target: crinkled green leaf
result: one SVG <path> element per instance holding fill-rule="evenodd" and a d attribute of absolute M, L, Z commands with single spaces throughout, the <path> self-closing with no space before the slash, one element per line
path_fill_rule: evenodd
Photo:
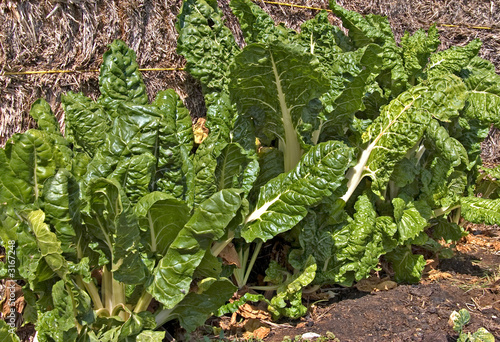
<path fill-rule="evenodd" d="M 143 331 L 138 335 L 136 337 L 136 342 L 160 342 L 164 341 L 166 331 L 157 331 L 145 330 L 147 331 Z"/>
<path fill-rule="evenodd" d="M 235 114 L 227 96 L 223 96 L 207 110 L 208 120 L 213 121 L 210 125 L 210 134 L 199 147 L 193 159 L 194 175 L 194 202 L 196 206 L 216 192 L 226 188 L 242 188 L 245 193 L 249 192 L 259 172 L 258 164 L 254 157 L 255 145 L 255 137 L 252 132 L 251 122 L 245 122 L 243 117 L 238 117 L 233 130 L 232 115 Z M 248 128 L 251 132 L 239 132 Z M 236 127 L 241 123 L 242 127 Z M 244 143 L 242 147 L 239 142 Z M 253 140 L 253 145 L 249 140 Z"/>
<path fill-rule="evenodd" d="M 435 120 L 431 120 L 428 128 L 426 132 L 426 138 L 428 143 L 426 146 L 430 151 L 432 153 L 438 155 L 442 158 L 446 158 L 451 167 L 457 167 L 460 165 L 469 166 L 469 162 L 466 149 L 458 140 L 450 136 L 447 130 Z"/>
<path fill-rule="evenodd" d="M 250 195 L 252 199 L 256 198 L 261 187 L 267 183 L 270 180 L 276 177 L 280 174 L 284 172 L 284 166 L 283 153 L 279 149 L 267 147 L 263 147 L 259 149 L 257 156 L 259 164 L 259 171 L 258 176 L 254 182 L 252 191 Z"/>
<path fill-rule="evenodd" d="M 169 194 L 160 192 L 153 192 L 140 199 L 133 209 L 139 220 L 139 225 L 142 232 L 141 235 L 145 238 L 149 251 L 163 257 L 179 232 L 189 220 L 190 210 L 188 206 L 181 200 Z"/>
<path fill-rule="evenodd" d="M 59 124 L 49 104 L 43 99 L 38 99 L 33 103 L 30 111 L 30 115 L 36 121 L 38 125 L 38 129 L 50 133 L 61 134 Z"/>
<path fill-rule="evenodd" d="M 480 327 L 477 331 L 471 334 L 469 332 L 468 340 L 466 341 L 475 342 L 494 342 L 495 340 L 495 336 L 483 327 Z M 456 341 L 460 341 L 460 339 Z"/>
<path fill-rule="evenodd" d="M 133 338 L 144 330 L 151 330 L 156 328 L 156 324 L 155 319 L 152 313 L 148 311 L 144 311 L 139 313 L 131 313 L 130 317 L 129 317 L 121 327 L 118 339 L 120 341 L 129 339 Z"/>
<path fill-rule="evenodd" d="M 329 67 L 334 67 L 333 63 L 336 55 L 342 52 L 350 51 L 352 48 L 352 44 L 345 35 L 340 28 L 331 24 L 328 19 L 328 13 L 326 10 L 322 10 L 312 19 L 305 21 L 301 26 L 300 33 L 293 39 L 294 43 L 302 45 L 305 50 L 317 56 L 322 64 L 326 64 L 329 66 L 324 70 L 328 71 Z"/>
<path fill-rule="evenodd" d="M 470 315 L 469 311 L 466 309 L 462 309 L 457 312 L 458 311 L 453 311 L 450 316 L 450 320 L 453 324 L 453 330 L 457 332 L 461 333 L 463 329 L 466 325 L 470 323 L 471 316 Z"/>
<path fill-rule="evenodd" d="M 111 264 L 109 269 L 113 269 L 113 265 L 118 265 L 122 262 L 123 272 L 116 270 L 114 273 L 114 278 L 125 283 L 136 284 L 143 281 L 144 277 L 145 267 L 140 259 L 140 255 L 136 252 L 140 239 L 139 226 L 130 204 L 123 190 L 117 182 L 113 180 L 99 178 L 91 181 L 87 190 L 88 206 L 82 215 L 87 234 L 91 236 L 90 241 L 97 242 L 97 246 L 93 249 L 99 250 L 103 253 Z M 133 269 L 133 273 L 125 271 Z M 127 262 L 123 262 L 124 258 Z"/>
<path fill-rule="evenodd" d="M 465 148 L 467 152 L 470 165 L 469 169 L 473 169 L 476 166 L 480 165 L 481 161 L 481 144 L 488 135 L 490 128 L 490 124 L 481 124 L 478 120 L 459 117 L 460 118 L 453 119 L 448 127 L 449 135 L 458 140 Z"/>
<path fill-rule="evenodd" d="M 288 318 L 296 319 L 302 316 L 307 312 L 307 308 L 302 303 L 302 290 L 314 280 L 317 268 L 316 262 L 312 256 L 310 256 L 307 261 L 304 269 L 292 275 L 283 283 L 279 285 L 276 295 L 271 299 L 271 303 L 268 308 L 268 309 L 276 320 L 281 316 L 290 317 Z"/>
<path fill-rule="evenodd" d="M 94 178 L 103 177 L 108 177 L 115 178 L 123 185 L 126 192 L 138 197 L 145 194 L 143 190 L 135 191 L 134 179 L 139 180 L 143 189 L 147 183 L 147 178 L 151 179 L 152 173 L 152 158 L 142 155 L 150 153 L 155 156 L 157 152 L 159 123 L 162 115 L 157 107 L 148 105 L 144 106 L 121 102 L 118 102 L 114 105 L 120 110 L 121 115 L 114 119 L 111 130 L 106 134 L 105 142 L 88 165 L 88 171 L 85 176 L 87 182 Z M 128 170 L 133 174 L 129 176 L 133 179 L 127 185 Z M 133 161 L 129 159 L 136 157 Z M 112 173 L 116 171 L 116 175 Z"/>
<path fill-rule="evenodd" d="M 435 53 L 430 56 L 430 60 L 425 71 L 430 79 L 433 78 L 438 78 L 448 73 L 458 73 L 469 64 L 472 59 L 477 56 L 479 50 L 482 44 L 480 40 L 476 39 L 463 47 L 454 46 L 446 50 L 440 51 Z"/>
<path fill-rule="evenodd" d="M 150 192 L 150 186 L 157 161 L 155 157 L 150 153 L 144 153 L 139 155 L 135 155 L 130 158 L 119 160 L 113 172 L 108 175 L 107 178 L 116 180 L 121 185 L 129 199 L 132 201 L 136 201 Z"/>
<path fill-rule="evenodd" d="M 172 89 L 158 93 L 153 105 L 158 107 L 159 111 L 163 116 L 159 125 L 158 150 L 157 155 L 158 161 L 156 167 L 156 172 L 153 176 L 156 190 L 168 192 L 179 198 L 189 198 L 192 190 L 194 177 L 192 163 L 189 155 L 193 145 L 193 134 L 191 118 L 188 110 L 184 106 L 180 98 Z"/>
<path fill-rule="evenodd" d="M 226 145 L 217 159 L 217 164 L 214 176 L 217 190 L 232 188 L 241 188 L 246 194 L 250 191 L 256 178 L 259 173 L 259 165 L 257 160 L 248 155 L 238 143 L 231 143 Z"/>
<path fill-rule="evenodd" d="M 352 194 L 363 176 L 369 176 L 372 180 L 372 191 L 381 196 L 385 195 L 387 184 L 396 164 L 403 159 L 409 150 L 414 147 L 421 138 L 431 118 L 431 114 L 426 108 L 426 94 L 429 89 L 422 87 L 414 87 L 399 96 L 383 109 L 380 115 L 368 128 L 363 134 L 363 140 L 370 143 L 362 152 L 355 167 L 351 169 L 347 175 L 349 181 L 348 185 L 349 189 L 344 197 L 346 201 Z"/>
<path fill-rule="evenodd" d="M 281 266 L 277 261 L 273 260 L 272 259 L 268 267 L 265 271 L 266 275 L 264 279 L 265 282 L 270 282 L 277 285 L 282 283 L 286 280 L 286 276 L 289 274 L 285 267 Z"/>
<path fill-rule="evenodd" d="M 224 235 L 226 227 L 234 216 L 241 204 L 240 190 L 226 189 L 216 193 L 197 207 L 190 219 L 171 244 L 165 256 L 160 261 L 154 272 L 154 282 L 147 288 L 150 293 L 167 308 L 172 308 L 181 301 L 189 291 L 193 273 L 202 260 L 211 243 Z"/>
<path fill-rule="evenodd" d="M 248 242 L 258 239 L 265 241 L 280 233 L 284 232 L 292 228 L 307 215 L 307 208 L 319 204 L 322 199 L 332 194 L 343 182 L 346 169 L 351 164 L 352 150 L 341 142 L 331 141 L 313 147 L 305 154 L 299 164 L 291 171 L 274 178 L 261 188 L 257 204 L 245 221 L 245 226 L 242 230 L 241 235 Z"/>
<path fill-rule="evenodd" d="M 124 101 L 140 105 L 144 105 L 148 103 L 148 99 L 145 85 L 142 79 L 142 76 L 138 69 L 135 52 L 131 49 L 121 40 L 115 40 L 109 45 L 109 49 L 103 56 L 103 62 L 101 66 L 99 81 L 99 87 L 101 94 L 100 101 L 107 108 L 112 109 L 116 109 L 116 104 Z M 120 114 L 118 112 L 112 116 Z"/>
<path fill-rule="evenodd" d="M 18 336 L 17 336 L 15 332 L 15 327 L 13 330 L 11 326 L 7 324 L 5 320 L 1 319 L 3 320 L 0 320 L 0 338 L 2 341 L 9 342 L 20 342 L 20 340 Z"/>
<path fill-rule="evenodd" d="M 418 30 L 411 36 L 407 31 L 401 39 L 401 44 L 405 69 L 410 79 L 411 80 L 416 81 L 417 78 L 422 76 L 422 71 L 425 67 L 427 65 L 430 54 L 436 51 L 436 50 L 440 44 L 439 35 L 438 31 L 435 25 L 432 25 L 426 33 L 423 29 Z"/>
<path fill-rule="evenodd" d="M 500 76 L 493 70 L 489 69 L 490 65 L 485 63 L 485 61 L 477 57 L 460 73 L 463 79 L 467 88 L 467 101 L 464 112 L 464 116 L 469 119 L 477 119 L 483 124 L 489 124 L 493 123 L 500 128 Z"/>
<path fill-rule="evenodd" d="M 354 114 L 365 109 L 364 101 L 375 78 L 380 72 L 383 58 L 382 53 L 383 49 L 375 44 L 370 44 L 352 53 L 344 53 L 342 57 L 337 57 L 339 63 L 335 66 L 341 70 L 336 71 L 344 76 L 354 64 L 361 69 L 349 79 L 339 84 L 335 84 L 322 98 L 325 108 L 325 120 L 320 122 L 318 129 L 320 136 L 319 141 L 331 140 L 333 138 L 340 139 L 344 139 L 344 133 L 354 119 Z"/>
<path fill-rule="evenodd" d="M 465 232 L 463 227 L 453 222 L 450 222 L 446 219 L 441 217 L 437 219 L 437 221 L 433 227 L 432 232 L 432 236 L 436 239 L 444 239 L 448 243 L 459 241 L 463 237 L 467 235 L 467 232 Z"/>
<path fill-rule="evenodd" d="M 68 170 L 64 169 L 59 169 L 55 175 L 47 180 L 44 185 L 43 199 L 44 203 L 44 211 L 46 215 L 46 219 L 56 230 L 58 239 L 61 243 L 61 247 L 64 253 L 75 254 L 74 245 L 76 241 L 77 231 L 81 230 L 80 223 L 80 193 L 78 184 L 76 180 Z"/>
<path fill-rule="evenodd" d="M 429 87 L 431 100 L 428 108 L 431 112 L 433 117 L 441 121 L 449 122 L 451 118 L 459 116 L 459 112 L 464 108 L 467 96 L 467 90 L 463 81 L 459 77 L 449 74 L 447 75 L 441 75 L 440 77 L 429 80 Z"/>
<path fill-rule="evenodd" d="M 0 172 L 2 176 L 0 179 L 1 184 L 0 189 L 0 203 L 8 203 L 11 205 L 18 205 L 33 204 L 37 202 L 41 195 L 45 181 L 56 173 L 57 166 L 55 149 L 49 138 L 47 133 L 37 130 L 30 130 L 22 134 L 14 135 L 7 143 L 4 149 L 0 150 Z"/>
<path fill-rule="evenodd" d="M 175 307 L 170 314 L 171 319 L 177 318 L 183 328 L 190 332 L 191 332 L 201 325 L 223 305 L 228 301 L 237 289 L 230 280 L 223 278 L 217 280 L 213 279 L 214 280 L 202 293 L 192 292 L 186 295 Z M 212 279 L 205 279 L 205 282 Z"/>
<path fill-rule="evenodd" d="M 401 49 L 396 42 L 391 28 L 389 22 L 386 17 L 370 14 L 363 16 L 356 12 L 347 10 L 338 5 L 335 0 L 330 0 L 330 7 L 333 13 L 341 19 L 344 27 L 348 29 L 348 35 L 356 47 L 360 48 L 372 43 L 376 44 L 383 47 L 383 61 L 381 66 L 382 74 L 378 77 L 378 81 L 381 86 L 388 95 L 397 96 L 400 92 L 406 88 L 407 80 L 407 75 L 404 68 Z"/>
<path fill-rule="evenodd" d="M 29 283 L 31 288 L 39 281 L 46 280 L 41 278 L 45 275 L 37 271 L 40 264 L 44 262 L 37 244 L 37 242 L 32 230 L 26 219 L 20 220 L 13 208 L 2 208 L 0 226 L 0 232 L 7 255 L 12 255 L 15 251 L 15 278 L 20 277 L 24 279 Z M 47 265 L 50 274 L 53 278 L 54 273 Z M 9 241 L 16 241 L 14 246 L 9 245 Z M 29 215 L 29 212 L 23 214 Z"/>
<path fill-rule="evenodd" d="M 274 21 L 263 9 L 253 2 L 249 0 L 231 0 L 230 5 L 233 12 L 238 19 L 244 37 L 247 44 L 256 43 L 271 43 L 277 40 L 285 40 L 295 32 L 281 25 L 275 25 Z"/>
<path fill-rule="evenodd" d="M 500 199 L 489 199 L 474 197 L 462 197 L 460 201 L 461 207 L 461 212 L 463 217 L 468 221 L 475 223 L 484 223 L 490 225 L 496 224 L 500 224 Z"/>
<path fill-rule="evenodd" d="M 53 271 L 61 278 L 65 279 L 68 272 L 67 262 L 62 255 L 63 251 L 61 247 L 61 243 L 55 233 L 51 232 L 49 226 L 44 222 L 45 218 L 45 213 L 41 210 L 31 212 L 28 216 L 28 222 L 36 237 L 38 246 L 42 256 Z"/>
<path fill-rule="evenodd" d="M 332 244 L 330 254 L 322 260 L 318 260 L 318 275 L 315 283 L 323 284 L 332 281 L 348 286 L 352 285 L 353 281 L 359 281 L 369 275 L 372 270 L 376 269 L 379 261 L 379 257 L 389 251 L 392 246 L 390 242 L 396 231 L 396 227 L 393 221 L 388 217 L 378 217 L 372 203 L 366 195 L 360 196 L 355 204 L 355 213 L 353 219 L 349 219 L 348 223 L 334 229 L 329 233 Z M 318 241 L 312 244 L 309 248 L 313 249 L 324 241 Z"/>
<path fill-rule="evenodd" d="M 222 263 L 217 256 L 214 256 L 209 248 L 206 252 L 203 258 L 192 276 L 197 279 L 204 278 L 215 278 L 220 276 L 222 272 Z"/>
<path fill-rule="evenodd" d="M 397 187 L 403 187 L 413 182 L 417 176 L 421 173 L 421 166 L 418 160 L 412 159 L 416 156 L 412 153 L 409 158 L 403 158 L 395 167 L 393 172 L 391 176 L 391 181 L 393 181 Z"/>
<path fill-rule="evenodd" d="M 72 142 L 77 149 L 81 149 L 90 156 L 93 156 L 98 148 L 104 143 L 103 137 L 110 128 L 111 124 L 111 117 L 102 105 L 85 96 L 81 93 L 67 92 L 69 93 L 61 95 L 61 100 L 65 113 L 65 129 L 68 140 Z"/>
<path fill-rule="evenodd" d="M 239 51 L 238 47 L 230 30 L 224 24 L 222 11 L 218 8 L 216 0 L 188 0 L 183 3 L 176 24 L 176 28 L 179 34 L 176 51 L 187 59 L 186 69 L 190 74 L 201 82 L 207 106 L 209 106 L 219 97 L 219 93 L 223 93 L 227 91 L 229 63 L 221 63 L 221 61 L 228 61 Z"/>
<path fill-rule="evenodd" d="M 254 123 L 257 137 L 267 145 L 273 139 L 279 138 L 284 148 L 285 162 L 285 172 L 293 169 L 300 159 L 302 152 L 297 131 L 299 124 L 311 124 L 316 120 L 321 108 L 317 99 L 327 90 L 327 83 L 319 70 L 319 62 L 313 55 L 305 53 L 293 46 L 278 42 L 270 46 L 256 43 L 249 45 L 236 57 L 234 62 L 231 66 L 231 79 L 230 88 L 231 98 L 236 104 L 239 112 L 246 116 L 251 117 Z"/>
<path fill-rule="evenodd" d="M 323 267 L 327 264 L 332 256 L 332 252 L 335 242 L 331 233 L 331 227 L 322 225 L 319 217 L 321 214 L 310 209 L 308 214 L 298 225 L 300 228 L 300 232 L 298 237 L 298 241 L 300 244 L 301 249 L 295 249 L 290 252 L 288 260 L 294 269 L 301 269 L 311 254 L 318 265 L 318 269 L 316 279 L 318 279 Z M 268 279 L 269 275 L 266 275 L 266 280 L 271 281 L 271 279 Z M 267 273 L 273 269 L 269 266 Z M 279 272 L 275 277 L 275 278 L 279 279 Z M 278 281 L 274 280 L 273 283 L 279 283 Z"/>
<path fill-rule="evenodd" d="M 38 131 L 45 133 L 47 138 L 53 146 L 54 159 L 59 167 L 68 167 L 71 165 L 71 161 L 73 154 L 68 141 L 63 136 L 60 130 L 59 124 L 49 104 L 44 99 L 39 99 L 31 106 L 30 115 L 37 121 L 38 127 Z"/>
<path fill-rule="evenodd" d="M 198 205 L 211 196 L 217 191 L 217 185 L 214 180 L 215 169 L 217 168 L 217 159 L 221 152 L 221 150 L 228 144 L 223 140 L 219 140 L 220 135 L 214 135 L 216 134 L 208 136 L 199 147 L 193 158 L 194 175 L 194 206 Z"/>
<path fill-rule="evenodd" d="M 396 198 L 391 201 L 394 207 L 394 216 L 398 231 L 400 244 L 415 237 L 421 233 L 428 224 L 428 221 L 432 214 L 431 208 L 423 201 L 407 201 L 401 198 Z"/>
<path fill-rule="evenodd" d="M 426 170 L 422 171 L 422 175 L 421 179 L 422 185 L 420 198 L 424 200 L 433 208 L 444 207 L 448 207 L 456 204 L 464 193 L 467 185 L 467 179 L 464 171 L 469 167 L 469 161 L 466 149 L 458 140 L 450 136 L 447 130 L 436 121 L 432 119 L 425 135 L 425 145 L 429 153 L 424 161 L 427 166 Z"/>
<path fill-rule="evenodd" d="M 364 16 L 354 11 L 347 10 L 337 4 L 335 0 L 330 0 L 330 7 L 333 13 L 341 19 L 344 27 L 348 30 L 348 35 L 357 48 L 362 47 L 371 43 L 376 43 L 382 45 L 387 40 L 395 40 L 387 18 L 380 16 L 371 14 Z"/>
<path fill-rule="evenodd" d="M 75 341 L 78 335 L 74 313 L 75 308 L 73 307 L 72 296 L 68 291 L 63 280 L 59 280 L 52 288 L 52 294 L 53 308 L 49 311 L 39 313 L 38 320 L 36 324 L 36 329 L 38 332 L 38 341 L 49 341 L 62 342 Z"/>
<path fill-rule="evenodd" d="M 404 247 L 399 247 L 386 255 L 386 259 L 390 261 L 395 273 L 395 280 L 398 282 L 414 283 L 418 283 L 420 280 L 426 263 L 425 258 L 421 255 L 415 255 L 412 253 L 410 248 Z"/>
<path fill-rule="evenodd" d="M 216 314 L 219 317 L 229 313 L 233 313 L 239 310 L 239 307 L 244 304 L 248 302 L 257 302 L 264 301 L 269 303 L 269 301 L 261 294 L 254 294 L 247 292 L 242 296 L 238 299 L 226 304 L 219 307 Z"/>

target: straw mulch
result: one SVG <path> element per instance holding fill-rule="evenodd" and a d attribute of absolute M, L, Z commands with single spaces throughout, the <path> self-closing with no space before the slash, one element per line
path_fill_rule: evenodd
<path fill-rule="evenodd" d="M 183 67 L 184 59 L 176 53 L 176 39 L 175 22 L 182 0 L 149 1 L 145 0 L 116 1 L 112 0 L 32 0 L 26 1 L 0 0 L 0 73 L 33 70 L 95 70 L 99 68 L 106 45 L 116 39 L 122 39 L 137 52 L 138 62 L 142 68 L 156 68 Z M 420 28 L 426 29 L 433 23 L 459 25 L 455 27 L 439 26 L 443 49 L 452 45 L 463 45 L 477 37 L 483 41 L 481 56 L 493 62 L 500 73 L 500 4 L 495 0 L 384 0 L 337 0 L 340 5 L 364 14 L 373 13 L 387 16 L 398 38 L 406 31 L 413 32 Z M 80 72 L 34 75 L 0 76 L 0 147 L 14 132 L 21 132 L 34 126 L 28 114 L 31 105 L 37 98 L 42 97 L 49 101 L 58 118 L 62 120 L 63 113 L 60 103 L 60 94 L 70 91 L 80 91 L 94 98 L 99 95 L 97 72 Z M 174 88 L 181 96 L 194 117 L 203 116 L 205 109 L 200 88 L 194 80 L 183 71 L 150 71 L 142 73 L 151 98 L 160 89 Z M 276 21 L 298 30 L 301 23 L 315 15 L 315 10 L 259 3 Z M 485 150 L 490 159 L 500 162 L 498 146 L 500 133 L 495 129 L 485 144 Z M 229 11 L 228 0 L 217 0 L 227 15 L 228 26 L 238 34 L 238 41 L 242 43 L 236 21 Z M 289 0 L 288 3 L 328 9 L 328 0 Z M 471 28 L 467 26 L 487 26 L 494 30 Z M 340 23 L 332 14 L 331 21 Z"/>

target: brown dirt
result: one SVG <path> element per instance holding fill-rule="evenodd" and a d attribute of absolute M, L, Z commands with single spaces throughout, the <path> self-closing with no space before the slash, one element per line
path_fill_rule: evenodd
<path fill-rule="evenodd" d="M 448 321 L 452 311 L 464 308 L 471 313 L 471 323 L 466 326 L 465 332 L 474 332 L 480 327 L 484 327 L 500 340 L 500 228 L 495 226 L 470 225 L 470 234 L 458 245 L 456 254 L 453 258 L 441 260 L 436 268 L 427 274 L 418 285 L 401 285 L 392 290 L 374 292 L 370 294 L 362 293 L 354 289 L 344 290 L 337 290 L 338 296 L 329 302 L 311 306 L 308 315 L 299 321 L 283 322 L 283 326 L 273 327 L 265 342 L 280 342 L 285 336 L 296 337 L 308 332 L 318 333 L 325 336 L 328 331 L 332 333 L 342 342 L 357 341 L 456 341 L 458 334 L 449 326 Z"/>

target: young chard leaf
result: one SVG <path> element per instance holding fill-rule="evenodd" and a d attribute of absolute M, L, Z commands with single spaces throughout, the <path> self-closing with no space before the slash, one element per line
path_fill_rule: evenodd
<path fill-rule="evenodd" d="M 28 216 L 28 221 L 30 226 L 36 237 L 37 244 L 40 251 L 41 255 L 49 266 L 60 278 L 65 279 L 68 272 L 68 267 L 67 262 L 62 255 L 63 251 L 61 248 L 61 243 L 58 239 L 55 233 L 51 232 L 49 226 L 44 223 L 45 215 L 42 210 L 32 211 Z"/>
<path fill-rule="evenodd" d="M 282 25 L 275 25 L 274 21 L 263 9 L 253 2 L 249 0 L 231 0 L 230 5 L 233 12 L 238 19 L 246 44 L 259 43 L 271 43 L 277 40 L 285 40 L 290 36 L 294 35 L 295 32 L 286 28 Z"/>
<path fill-rule="evenodd" d="M 168 319 L 178 319 L 183 327 L 185 329 L 189 332 L 193 331 L 198 327 L 204 324 L 206 320 L 231 298 L 237 288 L 232 283 L 229 279 L 223 278 L 218 280 L 207 278 L 203 282 L 209 282 L 212 284 L 204 285 L 208 287 L 197 292 L 191 292 L 185 296 L 183 300 L 169 313 Z"/>
<path fill-rule="evenodd" d="M 494 72 L 494 68 L 491 68 L 492 64 L 482 59 L 476 57 L 471 60 L 470 64 L 461 71 L 461 75 L 467 88 L 467 104 L 465 107 L 464 116 L 471 120 L 476 119 L 484 125 L 492 123 L 500 128 L 500 76 Z"/>
<path fill-rule="evenodd" d="M 272 314 L 274 319 L 284 316 L 289 318 L 296 319 L 302 316 L 307 312 L 307 308 L 302 303 L 302 290 L 313 281 L 317 270 L 317 265 L 313 257 L 309 256 L 303 269 L 293 275 L 290 276 L 283 282 L 278 283 L 277 295 L 272 298 L 268 309 Z"/>
<path fill-rule="evenodd" d="M 425 258 L 421 255 L 414 255 L 411 250 L 408 246 L 402 246 L 387 254 L 386 254 L 385 258 L 390 261 L 392 265 L 395 272 L 395 280 L 398 282 L 414 283 L 418 283 L 420 280 L 426 263 Z"/>
<path fill-rule="evenodd" d="M 75 149 L 81 149 L 91 157 L 95 156 L 96 150 L 105 142 L 104 136 L 111 126 L 111 117 L 101 104 L 96 102 L 80 93 L 69 92 L 61 97 L 61 101 L 65 112 L 66 132 L 67 139 L 75 145 Z"/>
<path fill-rule="evenodd" d="M 220 93 L 227 93 L 229 63 L 221 63 L 221 61 L 230 60 L 239 50 L 232 33 L 224 24 L 222 11 L 218 8 L 216 0 L 185 0 L 181 9 L 176 26 L 179 35 L 177 47 L 177 52 L 187 59 L 186 69 L 190 74 L 201 82 L 207 106 L 208 107 L 220 97 Z"/>
<path fill-rule="evenodd" d="M 100 72 L 99 83 L 99 88 L 101 93 L 100 102 L 108 109 L 117 110 L 116 104 L 125 101 L 135 104 L 144 105 L 148 103 L 146 88 L 143 82 L 141 73 L 138 70 L 138 65 L 136 62 L 136 53 L 126 45 L 123 41 L 116 40 L 109 46 L 109 50 L 104 54 Z M 112 116 L 118 116 L 117 112 Z"/>

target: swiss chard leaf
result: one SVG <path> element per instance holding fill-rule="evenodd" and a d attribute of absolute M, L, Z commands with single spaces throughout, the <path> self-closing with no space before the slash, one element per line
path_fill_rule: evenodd
<path fill-rule="evenodd" d="M 474 197 L 462 197 L 460 201 L 462 210 L 462 214 L 465 219 L 471 222 L 476 223 L 485 223 L 491 225 L 500 223 L 500 199 L 489 199 Z"/>
<path fill-rule="evenodd" d="M 170 245 L 180 231 L 188 221 L 190 210 L 186 203 L 172 195 L 160 192 L 153 192 L 141 198 L 135 206 L 134 210 L 139 220 L 139 226 L 143 234 L 147 236 L 145 240 L 149 251 L 156 254 L 161 257 L 165 255 Z"/>
<path fill-rule="evenodd" d="M 248 242 L 258 239 L 265 241 L 280 233 L 290 230 L 307 215 L 307 208 L 319 204 L 323 198 L 330 196 L 335 190 L 343 184 L 345 171 L 351 163 L 352 153 L 351 149 L 342 143 L 335 141 L 317 144 L 305 154 L 300 162 L 292 171 L 282 174 L 271 180 L 261 188 L 258 200 L 254 209 L 245 221 L 245 226 L 242 230 L 241 235 Z"/>
<path fill-rule="evenodd" d="M 207 278 L 202 282 L 211 283 L 206 285 L 200 284 L 200 288 L 206 287 L 206 289 L 196 292 L 191 292 L 185 296 L 183 300 L 170 312 L 169 317 L 171 319 L 178 318 L 181 324 L 188 332 L 192 332 L 196 328 L 204 324 L 206 320 L 231 298 L 237 288 L 227 279 L 223 278 L 219 280 Z"/>
<path fill-rule="evenodd" d="M 154 280 L 147 290 L 167 308 L 172 308 L 181 301 L 189 291 L 193 273 L 202 260 L 211 243 L 224 235 L 226 227 L 234 216 L 241 204 L 240 190 L 228 189 L 216 193 L 197 207 L 189 220 L 171 244 L 165 256 L 160 261 L 154 272 Z"/>
<path fill-rule="evenodd" d="M 397 282 L 418 283 L 421 277 L 426 263 L 425 258 L 421 255 L 416 255 L 412 253 L 411 249 L 406 246 L 402 246 L 404 247 L 399 247 L 386 255 L 386 259 L 391 262 L 393 268 L 395 272 L 395 279 Z"/>
<path fill-rule="evenodd" d="M 303 288 L 310 284 L 314 279 L 317 268 L 316 262 L 311 255 L 306 261 L 304 269 L 290 276 L 285 281 L 277 283 L 279 284 L 276 295 L 272 298 L 268 309 L 276 320 L 281 316 L 290 317 L 288 318 L 296 319 L 302 316 L 307 312 L 307 308 L 302 303 L 301 297 Z"/>
<path fill-rule="evenodd" d="M 186 69 L 190 74 L 201 82 L 205 96 L 207 108 L 220 97 L 219 93 L 227 93 L 229 64 L 220 61 L 230 60 L 239 50 L 231 31 L 224 24 L 222 11 L 217 6 L 217 2 L 210 0 L 188 0 L 183 3 L 176 25 L 179 35 L 177 47 L 177 52 L 187 59 Z"/>
<path fill-rule="evenodd" d="M 280 144 L 284 147 L 285 165 L 285 171 L 290 171 L 298 162 L 302 154 L 302 150 L 298 134 L 299 124 L 309 124 L 309 137 L 313 126 L 322 107 L 317 105 L 318 99 L 327 89 L 325 80 L 319 70 L 319 63 L 313 55 L 305 53 L 292 45 L 277 42 L 272 45 L 259 44 L 255 43 L 247 46 L 235 59 L 231 67 L 231 79 L 230 88 L 231 98 L 236 104 L 239 112 L 253 119 L 257 137 L 267 145 L 274 139 L 280 139 Z M 302 134 L 308 135 L 307 131 Z"/>
<path fill-rule="evenodd" d="M 112 110 L 116 109 L 116 104 L 125 101 L 140 105 L 144 105 L 148 103 L 148 99 L 145 86 L 143 82 L 141 73 L 138 70 L 138 65 L 136 62 L 136 53 L 126 45 L 123 41 L 116 40 L 109 46 L 109 50 L 104 54 L 100 72 L 99 85 L 101 94 L 100 101 L 107 108 Z M 118 112 L 111 115 L 117 116 Z"/>

